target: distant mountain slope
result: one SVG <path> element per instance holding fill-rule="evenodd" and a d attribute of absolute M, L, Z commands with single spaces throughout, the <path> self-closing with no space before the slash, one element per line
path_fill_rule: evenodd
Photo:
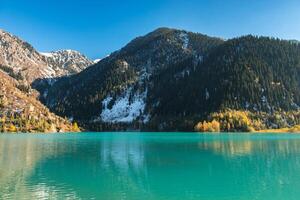
<path fill-rule="evenodd" d="M 30 84 L 36 79 L 49 78 L 53 78 L 76 73 L 80 72 L 83 69 L 92 64 L 92 62 L 78 52 L 69 50 L 55 52 L 50 54 L 43 55 L 35 50 L 31 45 L 15 36 L 5 31 L 0 29 L 0 65 L 6 68 L 10 68 L 15 74 L 19 74 L 22 78 Z"/>
<path fill-rule="evenodd" d="M 17 37 L 10 34 L 10 33 L 0 30 L 0 64 L 7 67 L 11 68 L 15 73 L 20 73 L 20 75 L 24 77 L 30 83 L 37 78 L 46 77 L 51 77 L 54 72 L 50 67 L 48 67 L 44 56 L 40 55 L 31 45 L 23 41 Z"/>
<path fill-rule="evenodd" d="M 92 65 L 94 62 L 90 60 L 85 56 L 78 52 L 73 50 L 60 50 L 62 51 L 58 51 L 47 53 L 40 53 L 45 56 L 46 56 L 46 60 L 49 66 L 56 72 L 56 76 L 60 76 L 67 75 L 75 74 L 81 71 L 87 67 L 88 66 Z"/>

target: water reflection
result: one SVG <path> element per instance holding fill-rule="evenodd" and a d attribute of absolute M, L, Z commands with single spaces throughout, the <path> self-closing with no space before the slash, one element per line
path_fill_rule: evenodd
<path fill-rule="evenodd" d="M 48 136 L 20 135 L 14 136 L 0 135 L 0 199 L 140 199 L 276 199 L 295 199 L 299 196 L 300 180 L 300 138 L 254 137 L 225 136 L 227 137 L 197 135 L 193 134 L 107 134 L 54 135 Z"/>
<path fill-rule="evenodd" d="M 12 136 L 5 135 L 1 135 L 0 140 L 0 199 L 48 199 L 49 196 L 58 197 L 58 196 L 52 188 L 48 188 L 46 184 L 41 183 L 38 185 L 30 187 L 27 183 L 27 178 L 33 174 L 36 167 L 38 163 L 42 162 L 48 158 L 53 156 L 57 156 L 68 151 L 62 146 L 55 145 L 50 137 L 47 141 L 41 137 L 36 136 L 28 137 L 24 135 Z"/>
<path fill-rule="evenodd" d="M 300 137 L 292 138 L 280 137 L 276 138 L 276 136 L 269 137 L 265 137 L 259 138 L 262 136 L 257 135 L 250 137 L 245 138 L 245 137 L 240 138 L 236 136 L 229 136 L 225 139 L 221 139 L 215 138 L 215 141 L 210 138 L 204 137 L 203 140 L 198 143 L 198 148 L 211 151 L 215 153 L 220 154 L 226 157 L 245 156 L 257 153 L 262 154 L 272 154 L 285 157 L 292 154 L 296 154 L 300 153 Z"/>

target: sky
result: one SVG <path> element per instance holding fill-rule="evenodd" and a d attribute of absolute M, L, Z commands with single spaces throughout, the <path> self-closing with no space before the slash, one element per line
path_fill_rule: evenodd
<path fill-rule="evenodd" d="M 104 0 L 7 0 L 0 0 L 0 28 L 20 37 L 34 46 L 38 51 L 46 52 L 64 49 L 73 49 L 81 52 L 91 59 L 101 58 L 121 48 L 136 37 L 147 34 L 159 27 L 167 27 L 187 30 L 227 39 L 249 34 L 276 37 L 284 39 L 295 39 L 300 40 L 300 0 L 294 0 Z"/>

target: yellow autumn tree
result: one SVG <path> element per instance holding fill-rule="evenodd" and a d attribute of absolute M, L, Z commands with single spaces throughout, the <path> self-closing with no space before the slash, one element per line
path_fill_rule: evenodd
<path fill-rule="evenodd" d="M 195 131 L 202 132 L 220 132 L 220 123 L 218 121 L 214 120 L 212 122 L 208 122 L 204 121 L 203 123 L 201 122 L 198 123 L 195 127 Z"/>
<path fill-rule="evenodd" d="M 213 132 L 220 132 L 220 123 L 218 121 L 214 120 L 211 122 L 211 127 Z"/>
<path fill-rule="evenodd" d="M 10 124 L 7 130 L 9 132 L 17 132 L 17 128 L 12 124 Z"/>
<path fill-rule="evenodd" d="M 80 132 L 80 128 L 79 128 L 77 123 L 75 121 L 72 125 L 72 131 L 75 132 Z"/>

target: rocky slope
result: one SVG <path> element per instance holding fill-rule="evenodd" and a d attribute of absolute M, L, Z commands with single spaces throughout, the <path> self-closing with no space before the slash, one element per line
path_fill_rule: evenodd
<path fill-rule="evenodd" d="M 55 77 L 56 77 L 75 74 L 81 71 L 86 68 L 86 67 L 91 65 L 95 63 L 94 62 L 90 60 L 85 56 L 78 52 L 73 50 L 60 50 L 62 51 L 58 51 L 47 53 L 40 53 L 45 56 L 48 64 L 55 72 Z"/>
<path fill-rule="evenodd" d="M 35 79 L 53 78 L 76 73 L 81 72 L 79 71 L 94 63 L 78 52 L 70 50 L 66 50 L 44 54 L 42 54 L 35 50 L 31 45 L 15 36 L 11 34 L 0 29 L 0 64 L 2 67 L 8 68 L 28 82 L 30 85 Z"/>
<path fill-rule="evenodd" d="M 36 99 L 37 94 L 33 90 L 29 93 L 24 92 L 18 89 L 18 82 L 7 74 L 0 70 L 0 132 L 59 132 L 78 131 L 78 129 L 72 125 L 69 121 L 57 116 L 49 111 L 47 108 Z"/>
<path fill-rule="evenodd" d="M 11 69 L 16 73 L 18 73 L 25 79 L 30 83 L 37 78 L 46 77 L 53 77 L 54 71 L 47 65 L 45 57 L 40 54 L 28 43 L 23 41 L 17 37 L 10 34 L 10 33 L 0 30 L 0 64 Z"/>

